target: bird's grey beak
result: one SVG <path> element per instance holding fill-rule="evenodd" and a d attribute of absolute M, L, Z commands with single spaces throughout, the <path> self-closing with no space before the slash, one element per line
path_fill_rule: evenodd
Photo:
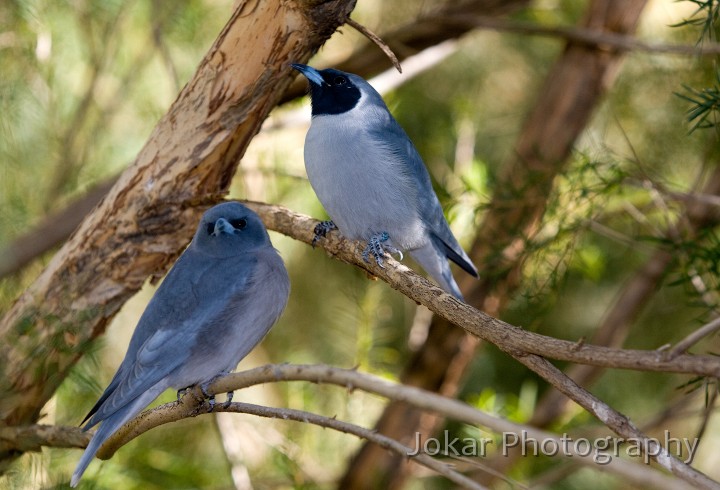
<path fill-rule="evenodd" d="M 219 218 L 215 223 L 214 229 L 212 233 L 213 236 L 217 236 L 222 233 L 230 234 L 234 234 L 234 227 L 224 218 Z"/>
<path fill-rule="evenodd" d="M 310 82 L 316 85 L 322 85 L 324 82 L 322 77 L 319 72 L 315 69 L 311 67 L 306 65 L 293 63 L 291 67 L 303 74 L 308 80 Z"/>

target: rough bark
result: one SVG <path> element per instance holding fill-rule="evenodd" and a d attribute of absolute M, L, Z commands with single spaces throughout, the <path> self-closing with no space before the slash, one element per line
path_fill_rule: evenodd
<path fill-rule="evenodd" d="M 192 78 L 155 129 L 134 162 L 50 262 L 46 269 L 0 321 L 0 426 L 28 424 L 36 420 L 42 408 L 91 340 L 102 334 L 108 322 L 128 298 L 139 289 L 148 277 L 162 275 L 190 239 L 202 208 L 191 204 L 218 199 L 226 190 L 240 158 L 267 115 L 293 79 L 289 62 L 305 62 L 350 14 L 355 0 L 308 1 L 276 1 L 240 2 Z M 4 448 L 0 440 L 0 472 L 19 452 Z"/>
<path fill-rule="evenodd" d="M 556 176 L 565 169 L 573 145 L 586 126 L 595 108 L 612 82 L 622 59 L 621 52 L 570 42 L 549 73 L 535 105 L 527 118 L 515 147 L 515 153 L 505 164 L 470 255 L 481 270 L 481 281 L 473 284 L 466 280 L 460 284 L 469 303 L 497 317 L 519 284 L 527 241 L 535 232 L 541 219 Z M 426 342 L 408 363 L 401 378 L 404 383 L 449 395 L 455 392 L 472 357 L 476 340 L 441 318 L 434 317 Z M 351 463 L 341 483 L 340 488 L 363 488 L 368 482 L 386 487 L 399 487 L 404 480 L 408 466 L 399 458 L 392 457 L 372 444 L 365 444 Z M 584 28 L 626 34 L 634 31 L 646 0 L 593 0 L 582 23 Z M 378 431 L 400 441 L 405 441 L 419 431 L 425 434 L 431 434 L 442 420 L 401 403 L 390 403 L 376 425 Z"/>

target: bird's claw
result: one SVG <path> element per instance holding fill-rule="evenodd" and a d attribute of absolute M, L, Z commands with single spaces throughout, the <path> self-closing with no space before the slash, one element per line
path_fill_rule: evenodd
<path fill-rule="evenodd" d="M 191 387 L 187 387 L 177 390 L 177 401 L 181 403 L 181 399 L 190 391 Z"/>
<path fill-rule="evenodd" d="M 213 412 L 216 405 L 215 394 L 211 395 L 207 393 L 207 389 L 212 382 L 223 375 L 227 374 L 227 372 L 222 372 L 213 378 L 209 381 L 200 385 L 200 388 L 203 395 L 208 401 L 209 406 L 207 412 L 209 413 Z M 230 406 L 233 398 L 234 392 L 230 391 L 231 392 L 227 392 L 227 398 L 225 402 L 224 401 L 221 408 L 226 409 Z M 184 389 L 188 390 L 189 388 Z"/>
<path fill-rule="evenodd" d="M 222 408 L 225 409 L 226 409 L 231 405 L 234 394 L 232 391 L 227 393 L 227 397 L 226 401 L 222 404 Z"/>
<path fill-rule="evenodd" d="M 216 402 L 214 393 L 213 395 L 207 393 L 207 389 L 212 382 L 216 377 L 207 382 L 200 385 L 200 387 L 203 397 L 207 399 L 209 404 L 208 408 L 207 413 L 213 412 Z"/>
<path fill-rule="evenodd" d="M 390 238 L 388 232 L 382 232 L 371 237 L 368 241 L 367 245 L 362 254 L 364 261 L 370 263 L 369 256 L 371 253 L 375 259 L 378 266 L 384 269 L 383 262 L 383 256 L 386 250 L 391 253 L 399 253 L 402 259 L 402 253 L 394 247 L 383 244 Z"/>
<path fill-rule="evenodd" d="M 399 256 L 399 261 L 402 261 L 404 258 L 403 252 L 400 250 L 394 247 L 387 245 L 383 246 L 387 252 L 391 255 L 396 254 Z"/>
<path fill-rule="evenodd" d="M 327 233 L 333 230 L 337 229 L 337 227 L 333 221 L 327 220 L 328 221 L 323 221 L 316 225 L 314 229 L 314 237 L 311 246 L 314 248 L 317 241 L 322 237 L 326 237 Z"/>

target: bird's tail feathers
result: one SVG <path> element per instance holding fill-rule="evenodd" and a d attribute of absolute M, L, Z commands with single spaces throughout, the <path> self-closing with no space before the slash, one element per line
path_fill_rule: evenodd
<path fill-rule="evenodd" d="M 463 249 L 455 242 L 456 248 L 447 243 L 439 237 L 433 234 L 432 236 L 440 245 L 448 259 L 452 261 L 473 277 L 478 278 L 479 276 L 477 269 Z"/>
<path fill-rule="evenodd" d="M 116 412 L 101 422 L 101 423 L 84 452 L 73 473 L 70 486 L 76 487 L 80 479 L 97 452 L 104 442 L 112 436 L 115 432 L 144 408 L 165 389 L 156 386 L 145 392 L 139 397 L 122 409 Z"/>
<path fill-rule="evenodd" d="M 88 413 L 80 424 L 82 427 L 84 424 L 83 430 L 86 430 L 92 427 L 98 423 L 98 421 L 93 421 L 92 418 L 102 406 L 107 399 L 112 395 L 119 384 L 122 365 L 114 377 L 114 378 L 93 407 Z"/>
<path fill-rule="evenodd" d="M 432 239 L 427 244 L 422 247 L 408 251 L 414 260 L 420 264 L 423 268 L 438 284 L 443 289 L 462 301 L 465 301 L 452 274 L 449 263 L 446 257 L 445 249 L 437 247 Z"/>

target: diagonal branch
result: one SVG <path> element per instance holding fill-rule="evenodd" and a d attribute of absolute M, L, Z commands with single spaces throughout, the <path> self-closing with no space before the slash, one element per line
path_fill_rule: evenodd
<path fill-rule="evenodd" d="M 227 408 L 222 407 L 217 411 L 250 414 L 258 416 L 308 423 L 350 434 L 374 443 L 401 456 L 406 457 L 413 450 L 390 438 L 371 430 L 333 418 L 326 417 L 304 411 L 292 409 L 283 409 L 267 407 L 244 403 L 233 402 Z M 411 460 L 428 468 L 444 476 L 449 480 L 464 488 L 479 490 L 487 489 L 485 487 L 453 469 L 453 465 L 442 462 L 426 454 L 416 454 Z"/>
<path fill-rule="evenodd" d="M 646 371 L 681 373 L 716 377 L 720 375 L 720 357 L 684 354 L 671 359 L 664 352 L 654 351 L 610 348 L 578 342 L 566 341 L 527 331 L 497 319 L 465 303 L 459 301 L 391 257 L 386 258 L 384 268 L 380 268 L 374 263 L 366 263 L 362 257 L 363 244 L 348 240 L 336 232 L 332 232 L 324 239 L 317 242 L 316 247 L 321 248 L 337 259 L 357 267 L 385 281 L 392 287 L 411 299 L 479 338 L 490 342 L 507 352 L 518 352 L 533 354 L 558 360 L 607 367 Z M 312 243 L 317 220 L 277 205 L 253 202 L 244 203 L 259 214 L 268 228 L 308 244 Z"/>
<path fill-rule="evenodd" d="M 390 257 L 385 262 L 385 267 L 381 268 L 375 263 L 366 263 L 362 258 L 363 243 L 349 241 L 335 232 L 318 243 L 335 258 L 356 266 L 383 280 L 405 295 L 474 335 L 495 345 L 529 368 L 596 417 L 615 433 L 626 438 L 642 440 L 643 450 L 660 465 L 675 475 L 700 488 L 720 488 L 719 484 L 672 455 L 656 441 L 647 437 L 624 416 L 581 387 L 543 357 L 548 357 L 561 360 L 631 369 L 677 372 L 675 362 L 683 358 L 683 370 L 689 368 L 696 374 L 695 369 L 719 374 L 720 359 L 709 356 L 678 356 L 671 360 L 662 352 L 614 349 L 564 341 L 526 331 L 496 319 L 454 298 Z M 312 242 L 317 221 L 274 205 L 247 202 L 246 204 L 259 214 L 268 228 L 309 244 Z"/>
<path fill-rule="evenodd" d="M 643 452 L 648 455 L 664 468 L 697 488 L 712 489 L 720 489 L 720 484 L 685 463 L 674 456 L 656 440 L 647 436 L 631 422 L 629 418 L 614 409 L 578 385 L 574 381 L 544 358 L 536 355 L 512 354 L 515 359 L 519 361 L 546 380 L 555 388 L 567 396 L 593 415 L 614 432 L 624 438 L 641 441 Z"/>
<path fill-rule="evenodd" d="M 657 250 L 626 284 L 618 295 L 615 304 L 592 336 L 591 343 L 611 347 L 621 347 L 633 324 L 646 305 L 655 294 L 666 275 L 677 258 L 667 250 Z M 718 222 L 717 206 L 713 198 L 717 198 L 720 193 L 720 167 L 715 167 L 700 194 L 706 198 L 699 200 L 688 200 L 684 214 L 673 224 L 663 232 L 661 236 L 671 237 L 678 234 L 677 226 L 686 222 L 685 231 L 686 239 L 691 240 L 697 237 L 704 228 L 715 226 Z M 548 425 L 563 412 L 567 400 L 561 393 L 552 390 L 547 392 L 539 402 L 533 415 L 532 424 L 541 427 Z M 600 377 L 603 371 L 598 366 L 574 365 L 567 370 L 567 374 L 579 385 L 589 387 Z M 683 353 L 695 342 L 718 326 L 718 321 L 713 321 L 688 336 L 665 354 L 668 359 L 672 359 L 676 354 Z"/>
<path fill-rule="evenodd" d="M 676 344 L 672 348 L 668 353 L 668 357 L 671 358 L 679 354 L 684 352 L 704 338 L 717 331 L 720 330 L 720 317 L 717 317 L 712 320 L 701 327 L 694 331 Z"/>
<path fill-rule="evenodd" d="M 0 251 L 0 278 L 4 277 L 20 270 L 26 265 L 51 249 L 63 243 L 82 220 L 102 199 L 117 181 L 117 176 L 98 184 L 81 197 L 73 201 L 66 207 L 49 215 L 28 231 L 10 243 Z"/>

